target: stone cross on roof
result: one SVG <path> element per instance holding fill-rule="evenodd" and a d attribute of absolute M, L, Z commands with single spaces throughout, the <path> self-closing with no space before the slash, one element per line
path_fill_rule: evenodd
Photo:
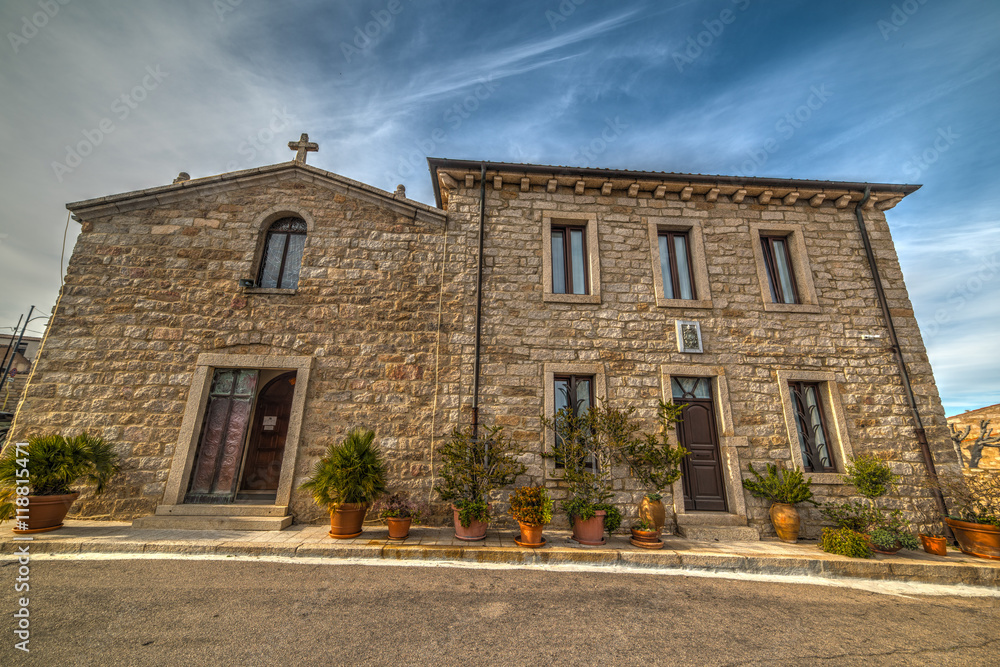
<path fill-rule="evenodd" d="M 297 151 L 294 161 L 304 164 L 306 163 L 306 156 L 307 152 L 318 152 L 318 143 L 309 142 L 307 133 L 302 133 L 299 142 L 289 142 L 288 145 L 289 149 Z"/>

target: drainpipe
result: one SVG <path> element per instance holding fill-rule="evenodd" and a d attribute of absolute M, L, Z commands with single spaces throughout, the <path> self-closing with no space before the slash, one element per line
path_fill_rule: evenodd
<path fill-rule="evenodd" d="M 888 305 L 863 216 L 862 209 L 870 197 L 870 187 L 866 186 L 863 196 L 855 209 L 858 226 L 874 283 L 878 301 L 887 326 L 889 340 L 902 380 L 911 414 L 914 421 L 917 440 L 920 446 L 925 467 L 930 478 L 935 485 L 932 490 L 939 512 L 944 516 L 949 516 L 942 493 L 936 485 L 938 478 L 922 420 L 919 413 L 907 370 Z M 947 536 L 951 537 L 951 533 L 946 523 L 944 529 Z"/>
<path fill-rule="evenodd" d="M 481 345 L 482 280 L 483 276 L 484 242 L 485 214 L 485 180 L 486 166 L 485 162 L 481 162 L 481 179 L 479 229 L 477 273 L 476 294 L 474 365 L 473 376 L 472 432 L 473 438 L 478 438 L 479 416 L 480 353 Z"/>

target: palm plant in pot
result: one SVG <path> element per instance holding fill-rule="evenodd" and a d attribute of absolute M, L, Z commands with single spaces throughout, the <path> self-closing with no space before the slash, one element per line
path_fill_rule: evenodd
<path fill-rule="evenodd" d="M 667 518 L 662 501 L 662 491 L 677 481 L 682 475 L 681 463 L 689 451 L 679 445 L 671 445 L 669 439 L 677 423 L 681 422 L 681 414 L 684 406 L 660 401 L 657 414 L 660 432 L 659 437 L 651 432 L 636 436 L 635 432 L 639 430 L 639 425 L 628 420 L 634 409 L 629 409 L 615 418 L 620 424 L 617 430 L 619 437 L 616 441 L 617 455 L 628 467 L 632 475 L 648 490 L 640 503 L 638 514 L 640 523 L 650 524 L 658 539 Z M 640 539 L 633 531 L 633 539 Z"/>
<path fill-rule="evenodd" d="M 504 434 L 501 426 L 481 427 L 476 433 L 471 426 L 463 430 L 456 429 L 449 440 L 440 450 L 442 461 L 439 473 L 442 480 L 435 488 L 442 500 L 451 501 L 455 524 L 456 538 L 467 541 L 477 541 L 485 538 L 490 517 L 489 492 L 512 484 L 517 476 L 523 474 L 526 468 L 516 457 L 522 452 L 515 442 Z"/>
<path fill-rule="evenodd" d="M 769 516 L 776 533 L 780 540 L 790 543 L 797 543 L 800 527 L 800 516 L 795 505 L 804 502 L 819 505 L 812 499 L 811 478 L 804 479 L 802 471 L 796 467 L 790 470 L 778 469 L 776 465 L 769 463 L 766 467 L 766 474 L 762 475 L 756 471 L 751 463 L 747 466 L 754 479 L 743 479 L 743 486 L 755 497 L 764 499 L 770 502 Z"/>
<path fill-rule="evenodd" d="M 551 522 L 552 518 L 553 502 L 546 489 L 541 486 L 522 486 L 514 490 L 509 498 L 510 512 L 514 519 L 518 521 L 520 528 L 520 536 L 514 541 L 520 546 L 535 548 L 543 546 L 546 541 L 542 535 L 543 527 Z"/>
<path fill-rule="evenodd" d="M 318 461 L 311 476 L 300 488 L 311 493 L 316 503 L 330 512 L 331 520 L 330 536 L 337 539 L 355 538 L 362 533 L 364 519 L 368 506 L 386 490 L 386 467 L 379 449 L 374 443 L 375 433 L 371 430 L 356 427 L 350 431 L 342 443 L 334 443 L 330 445 L 325 456 Z"/>
<path fill-rule="evenodd" d="M 30 438 L 27 443 L 10 443 L 0 457 L 0 484 L 10 499 L 0 504 L 0 520 L 15 519 L 14 533 L 28 533 L 50 531 L 62 527 L 64 518 L 80 493 L 71 487 L 81 482 L 95 484 L 95 494 L 101 495 L 119 470 L 118 456 L 111 445 L 102 438 L 83 433 L 74 437 L 51 435 Z"/>
<path fill-rule="evenodd" d="M 911 531 L 909 522 L 898 509 L 887 511 L 878 507 L 876 500 L 888 494 L 892 489 L 897 479 L 884 456 L 866 454 L 858 457 L 848 465 L 844 481 L 854 486 L 863 499 L 859 501 L 825 505 L 821 511 L 823 516 L 836 524 L 836 529 L 824 528 L 820 546 L 823 550 L 853 557 L 869 557 L 872 551 L 884 554 L 892 554 L 903 548 L 915 550 L 921 545 Z M 849 544 L 845 551 L 837 550 Z"/>
<path fill-rule="evenodd" d="M 542 423 L 553 432 L 553 451 L 546 454 L 560 466 L 571 497 L 562 503 L 562 508 L 570 519 L 573 530 L 573 539 L 582 545 L 595 546 L 605 544 L 604 531 L 611 533 L 621 525 L 622 514 L 616 506 L 608 502 L 612 497 L 612 466 L 622 433 L 621 412 L 616 409 L 597 406 L 582 412 L 567 406 L 558 411 L 552 419 L 542 417 Z"/>
<path fill-rule="evenodd" d="M 399 493 L 394 493 L 386 497 L 381 498 L 371 509 L 388 525 L 388 539 L 397 540 L 407 539 L 412 523 L 419 521 L 424 512 L 423 507 Z"/>
<path fill-rule="evenodd" d="M 936 484 L 951 501 L 952 506 L 951 515 L 945 519 L 964 553 L 984 558 L 1000 559 L 1000 471 L 979 470 L 975 472 L 961 473 L 940 473 Z"/>

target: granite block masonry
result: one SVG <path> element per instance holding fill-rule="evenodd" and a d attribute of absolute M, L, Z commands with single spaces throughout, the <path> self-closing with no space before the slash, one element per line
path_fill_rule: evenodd
<path fill-rule="evenodd" d="M 117 444 L 125 471 L 105 496 L 83 496 L 74 509 L 79 517 L 125 519 L 160 513 L 210 512 L 191 500 L 192 481 L 209 447 L 215 372 L 222 367 L 259 372 L 251 416 L 230 441 L 239 479 L 224 507 L 236 515 L 290 514 L 299 524 L 323 519 L 323 513 L 298 487 L 327 446 L 358 425 L 374 428 L 389 463 L 391 487 L 435 502 L 436 449 L 452 430 L 470 423 L 477 323 L 481 328 L 480 421 L 500 424 L 524 446 L 527 472 L 517 483 L 545 483 L 559 499 L 566 495 L 540 420 L 559 403 L 557 383 L 571 377 L 588 381 L 595 400 L 632 408 L 653 428 L 658 400 L 671 400 L 682 381 L 705 380 L 686 401 L 703 409 L 677 437 L 703 454 L 663 499 L 678 526 L 746 527 L 772 536 L 766 505 L 744 493 L 741 482 L 751 464 L 809 465 L 819 500 L 843 499 L 854 492 L 842 480 L 845 462 L 864 452 L 885 452 L 902 480 L 890 502 L 921 525 L 938 522 L 932 497 L 921 484 L 926 473 L 855 218 L 864 184 L 705 176 L 493 163 L 482 163 L 431 159 L 437 206 L 428 206 L 296 161 L 70 204 L 82 230 L 70 261 L 63 296 L 15 424 L 15 439 L 50 431 L 97 433 Z M 875 183 L 863 213 L 932 454 L 939 468 L 959 465 L 900 268 L 884 213 L 917 187 Z M 259 392 L 278 373 L 296 374 L 284 449 L 270 463 L 275 475 L 266 489 L 254 489 L 248 471 L 260 462 L 267 414 Z M 273 223 L 292 218 L 306 226 L 297 284 L 290 288 L 260 286 Z M 662 270 L 661 249 L 671 233 L 685 238 L 691 298 L 672 298 L 674 274 Z M 800 434 L 799 393 L 812 389 L 810 428 L 823 440 L 824 461 L 813 462 Z M 796 298 L 778 303 L 771 282 L 777 269 L 767 247 L 783 247 Z M 616 470 L 615 500 L 630 515 L 644 492 L 625 470 Z M 475 321 L 481 196 L 485 189 L 481 320 Z M 678 321 L 697 325 L 702 352 L 678 351 Z M 579 293 L 560 291 L 558 272 L 575 261 L 583 280 Z M 556 235 L 577 232 L 581 253 L 553 251 Z M 806 508 L 803 534 L 818 535 L 821 517 Z"/>

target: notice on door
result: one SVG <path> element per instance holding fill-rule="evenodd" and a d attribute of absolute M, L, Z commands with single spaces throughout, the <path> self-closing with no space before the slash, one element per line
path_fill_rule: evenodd
<path fill-rule="evenodd" d="M 263 430 L 268 431 L 272 431 L 276 429 L 277 420 L 277 416 L 264 416 L 262 426 Z"/>

